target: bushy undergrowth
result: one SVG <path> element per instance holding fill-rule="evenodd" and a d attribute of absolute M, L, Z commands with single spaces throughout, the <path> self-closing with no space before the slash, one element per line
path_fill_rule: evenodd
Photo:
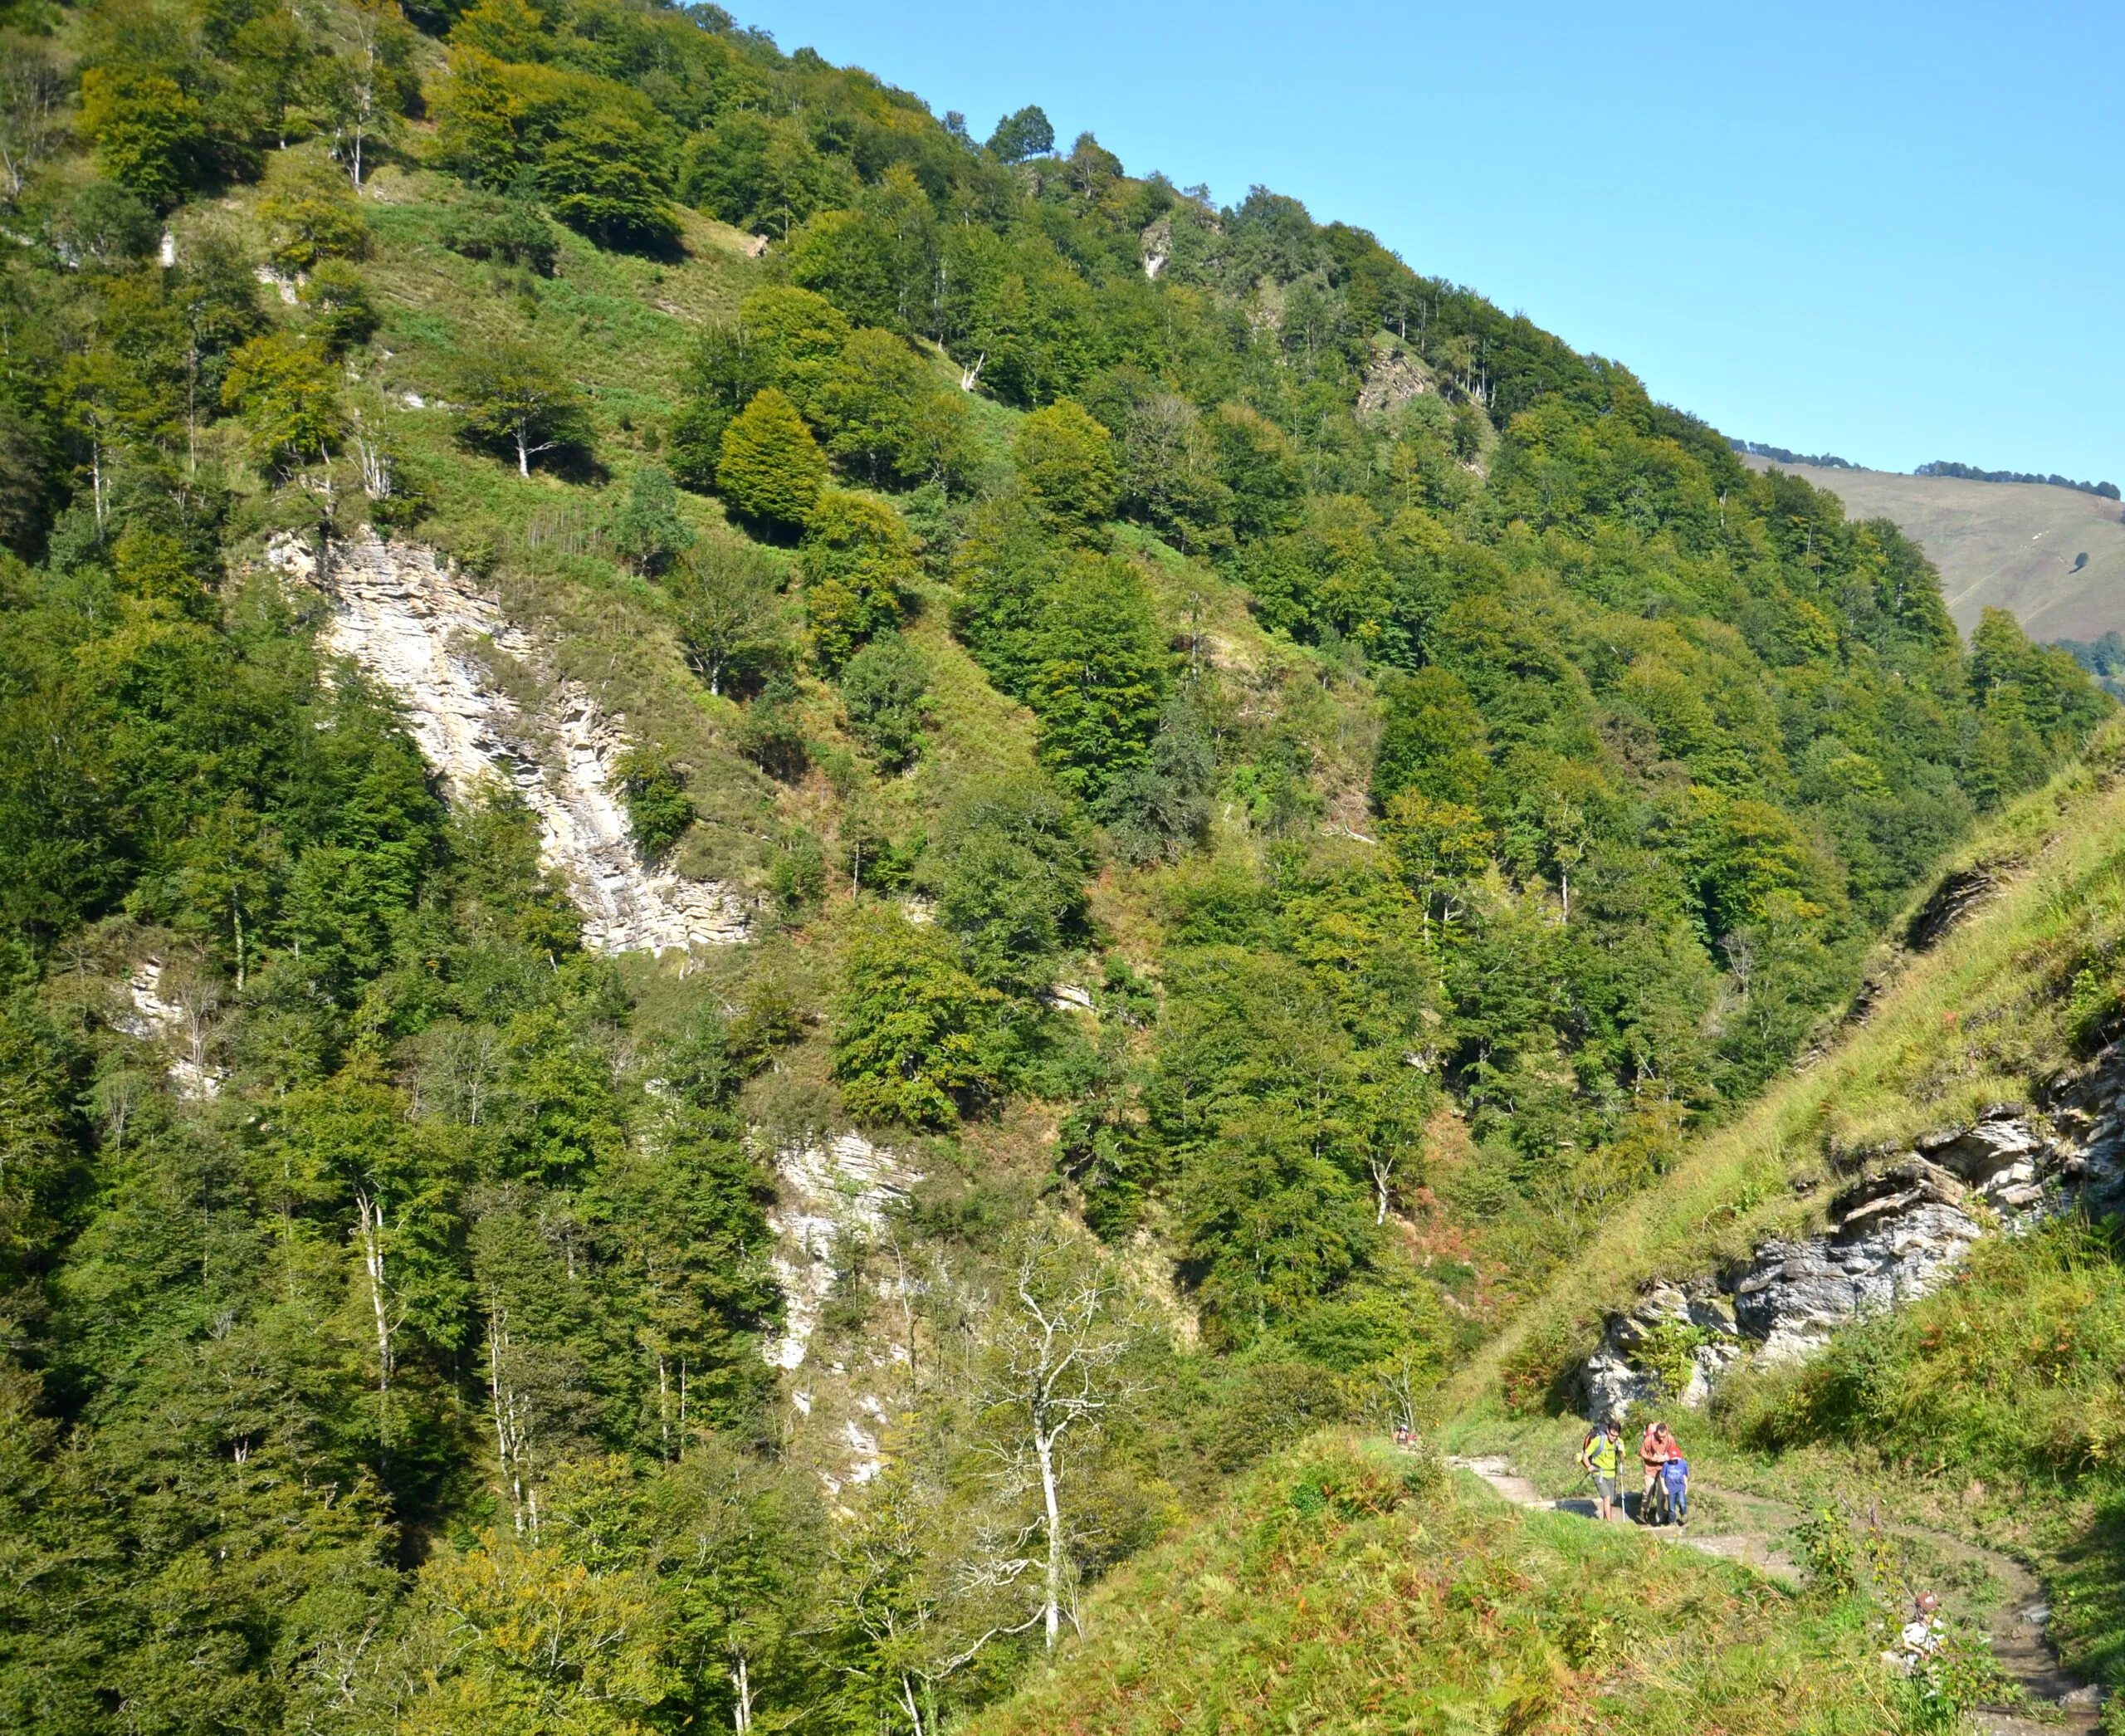
<path fill-rule="evenodd" d="M 1981 1243 L 1951 1284 L 1913 1305 L 1873 1316 L 1839 1334 L 1824 1356 L 1792 1372 L 1758 1377 L 1722 1392 L 1723 1419 L 1741 1441 L 1771 1451 L 1814 1440 L 1862 1443 L 1926 1469 L 1954 1467 L 1986 1476 L 2055 1479 L 2113 1469 L 2125 1449 L 2125 1401 L 2117 1372 L 2125 1363 L 2125 1274 L 2113 1236 L 2076 1220 L 2063 1220 L 2015 1239 Z"/>

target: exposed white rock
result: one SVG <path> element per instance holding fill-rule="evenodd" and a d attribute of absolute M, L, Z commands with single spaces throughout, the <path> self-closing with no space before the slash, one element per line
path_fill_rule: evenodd
<path fill-rule="evenodd" d="M 852 1420 L 843 1424 L 843 1440 L 851 1455 L 846 1482 L 861 1486 L 875 1478 L 884 1463 L 878 1437 Z"/>
<path fill-rule="evenodd" d="M 1140 239 L 1140 251 L 1145 276 L 1155 282 L 1170 260 L 1173 243 L 1172 227 L 1170 219 L 1163 217 L 1155 220 L 1142 232 Z"/>
<path fill-rule="evenodd" d="M 584 917 L 584 943 L 602 951 L 654 951 L 743 941 L 750 932 L 745 905 L 722 887 L 644 866 L 635 851 L 618 791 L 617 763 L 628 745 L 618 718 L 603 713 L 579 683 L 559 681 L 540 716 L 529 716 L 493 682 L 483 661 L 491 648 L 537 669 L 541 661 L 531 636 L 504 619 L 498 604 L 466 575 L 421 545 L 370 539 L 328 545 L 322 560 L 300 540 L 283 536 L 269 546 L 268 560 L 281 570 L 317 586 L 334 604 L 330 649 L 350 658 L 404 702 L 412 733 L 454 798 L 462 800 L 491 780 L 515 787 L 538 819 L 545 860 L 564 876 Z"/>
<path fill-rule="evenodd" d="M 193 1101 L 211 1100 L 218 1095 L 227 1074 L 210 1064 L 208 1048 L 213 1003 L 210 996 L 198 991 L 171 1000 L 164 995 L 165 969 L 163 961 L 151 956 L 142 961 L 128 979 L 128 997 L 131 1010 L 118 1014 L 112 1021 L 115 1028 L 139 1040 L 166 1044 L 175 1051 L 166 1071 L 179 1097 Z"/>
<path fill-rule="evenodd" d="M 839 1275 L 837 1256 L 846 1240 L 874 1235 L 883 1228 L 885 1208 L 921 1177 L 856 1132 L 781 1150 L 775 1157 L 780 1199 L 767 1221 L 780 1244 L 769 1264 L 785 1300 L 785 1334 L 765 1347 L 766 1361 L 778 1368 L 794 1371 L 803 1364 L 825 1302 Z"/>

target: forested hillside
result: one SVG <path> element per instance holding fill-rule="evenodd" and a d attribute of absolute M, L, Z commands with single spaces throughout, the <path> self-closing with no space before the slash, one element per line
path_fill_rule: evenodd
<path fill-rule="evenodd" d="M 935 1729 L 1070 1636 L 1084 1587 L 1175 1528 L 1262 1455 L 1327 1421 L 1403 1418 L 1613 1212 L 1835 1020 L 1877 932 L 1976 819 L 2043 780 L 2111 707 L 2074 663 L 1991 611 L 1965 646 L 1920 550 L 1649 397 L 1635 379 L 1261 188 L 1224 207 L 1019 111 L 978 144 L 961 120 L 697 5 L 128 0 L 77 10 L 27 0 L 0 55 L 0 1723 L 51 1731 Z M 484 782 L 423 757 L 426 698 L 344 648 L 354 572 L 435 576 L 426 549 L 491 613 L 416 648 L 526 731 Z M 741 912 L 720 943 L 640 951 L 599 920 L 537 801 L 539 764 L 597 783 L 610 767 L 639 870 Z"/>

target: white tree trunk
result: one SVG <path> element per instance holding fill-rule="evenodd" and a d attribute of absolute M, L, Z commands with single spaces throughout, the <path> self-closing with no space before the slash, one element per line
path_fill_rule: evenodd
<path fill-rule="evenodd" d="M 1035 1416 L 1034 1439 L 1043 1497 L 1047 1548 L 1044 1594 L 1043 1628 L 1046 1649 L 1052 1651 L 1058 1639 L 1061 1599 L 1064 1572 L 1063 1547 L 1054 1463 L 1054 1448 L 1058 1430 L 1047 1427 L 1044 1416 Z"/>
<path fill-rule="evenodd" d="M 738 1736 L 745 1736 L 751 1730 L 753 1724 L 751 1695 L 747 1661 L 741 1652 L 737 1656 L 730 1677 L 735 1691 L 734 1724 Z"/>
<path fill-rule="evenodd" d="M 380 1395 L 388 1393 L 393 1369 L 392 1332 L 386 1296 L 385 1256 L 382 1246 L 383 1209 L 380 1197 L 358 1191 L 355 1201 L 358 1211 L 358 1231 L 372 1305 L 379 1360 Z"/>

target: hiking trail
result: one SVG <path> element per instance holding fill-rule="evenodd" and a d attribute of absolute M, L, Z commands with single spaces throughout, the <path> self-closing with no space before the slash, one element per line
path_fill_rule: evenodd
<path fill-rule="evenodd" d="M 1974 1714 L 1972 1722 L 1988 1736 L 2056 1736 L 2061 1731 L 2093 1731 L 2098 1728 L 2103 1691 L 2064 1672 L 2044 1636 L 2049 1611 L 2039 1582 L 2028 1568 L 2010 1557 L 1942 1531 L 1906 1522 L 1884 1520 L 1883 1531 L 1928 1543 L 1952 1559 L 1982 1564 L 2002 1589 L 1984 1623 L 1995 1660 L 2024 1688 L 2040 1717 L 1994 1710 Z M 1801 1570 L 1783 1546 L 1784 1537 L 1806 1516 L 1800 1509 L 1781 1500 L 1722 1489 L 1693 1477 L 1690 1488 L 1693 1513 L 1707 1499 L 1726 1520 L 1725 1528 L 1701 1532 L 1667 1528 L 1633 1528 L 1666 1543 L 1684 1545 L 1796 1583 Z M 1595 1517 L 1597 1505 L 1590 1497 L 1546 1498 L 1503 1456 L 1447 1457 L 1448 1467 L 1473 1474 L 1507 1501 L 1520 1507 Z"/>

